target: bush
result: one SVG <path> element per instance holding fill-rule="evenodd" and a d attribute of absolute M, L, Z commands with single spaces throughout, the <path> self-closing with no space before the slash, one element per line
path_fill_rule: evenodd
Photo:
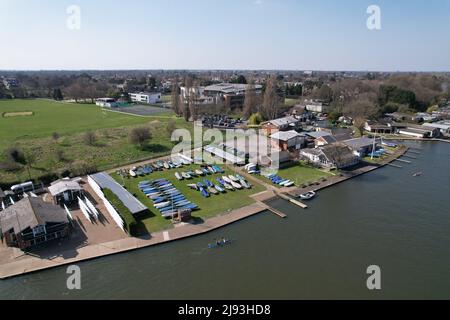
<path fill-rule="evenodd" d="M 249 125 L 259 125 L 262 121 L 262 116 L 258 113 L 254 113 L 256 114 L 253 114 L 249 117 L 248 122 Z"/>
<path fill-rule="evenodd" d="M 97 141 L 97 137 L 95 133 L 91 131 L 87 131 L 89 132 L 86 132 L 83 139 L 84 139 L 85 144 L 91 146 L 95 145 L 96 141 Z"/>
<path fill-rule="evenodd" d="M 168 136 L 170 139 L 173 133 L 176 129 L 176 125 L 175 121 L 171 120 L 169 120 L 168 124 L 167 122 L 166 131 Z"/>
<path fill-rule="evenodd" d="M 103 189 L 103 192 L 106 198 L 112 205 L 115 208 L 122 218 L 124 222 L 124 226 L 128 233 L 133 236 L 135 235 L 137 230 L 137 222 L 133 215 L 117 196 L 110 190 L 108 189 Z"/>
<path fill-rule="evenodd" d="M 150 132 L 149 128 L 145 127 L 138 127 L 132 129 L 129 137 L 130 143 L 137 145 L 142 149 L 143 149 L 147 141 L 152 138 L 151 132 Z"/>

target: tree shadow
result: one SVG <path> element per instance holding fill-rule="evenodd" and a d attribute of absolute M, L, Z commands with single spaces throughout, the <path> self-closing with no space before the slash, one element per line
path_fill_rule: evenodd
<path fill-rule="evenodd" d="M 205 223 L 205 220 L 203 218 L 199 217 L 192 216 L 190 221 L 188 222 L 191 224 L 195 225 L 199 225 Z"/>
<path fill-rule="evenodd" d="M 142 151 L 152 152 L 153 153 L 157 153 L 166 152 L 170 150 L 170 148 L 164 145 L 160 144 L 148 144 L 142 148 Z"/>

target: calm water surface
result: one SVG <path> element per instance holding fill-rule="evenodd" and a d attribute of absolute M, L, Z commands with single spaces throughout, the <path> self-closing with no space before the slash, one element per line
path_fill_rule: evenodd
<path fill-rule="evenodd" d="M 271 204 L 289 215 L 285 221 L 270 213 L 263 213 L 209 234 L 147 249 L 81 263 L 82 277 L 82 290 L 70 291 L 66 289 L 66 275 L 64 267 L 6 280 L 0 282 L 0 298 L 15 299 L 78 299 L 83 298 L 94 299 L 287 299 L 386 298 L 390 299 L 411 298 L 450 298 L 450 144 L 440 143 L 411 144 L 423 148 L 422 153 L 412 164 L 402 164 L 402 169 L 387 167 L 320 192 L 319 196 L 309 203 L 311 208 L 303 210 L 282 200 L 275 201 Z M 366 288 L 366 267 L 373 264 L 381 266 L 382 275 L 382 290 L 374 293 Z M 206 249 L 207 243 L 220 236 L 226 236 L 236 240 L 231 246 L 215 250 Z M 411 173 L 422 170 L 424 176 L 413 178 Z"/>

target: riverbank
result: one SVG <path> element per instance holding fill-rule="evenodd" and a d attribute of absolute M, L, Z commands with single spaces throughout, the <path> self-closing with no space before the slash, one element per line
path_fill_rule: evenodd
<path fill-rule="evenodd" d="M 82 247 L 76 250 L 76 257 L 66 258 L 65 252 L 61 252 L 59 256 L 52 259 L 43 259 L 31 255 L 23 257 L 17 261 L 2 264 L 0 270 L 0 279 L 4 279 L 16 276 L 51 268 L 58 267 L 69 264 L 75 264 L 79 262 L 116 254 L 169 242 L 206 233 L 254 215 L 261 212 L 266 211 L 267 208 L 259 203 L 257 203 L 208 219 L 199 224 L 179 224 L 175 228 L 159 232 L 152 234 L 151 239 L 134 238 L 130 237 L 109 242 Z M 69 255 L 73 255 L 72 251 Z"/>
<path fill-rule="evenodd" d="M 332 177 L 317 185 L 302 189 L 300 188 L 284 188 L 277 190 L 271 185 L 264 183 L 266 190 L 251 196 L 255 201 L 255 203 L 205 220 L 201 223 L 195 224 L 187 224 L 185 223 L 177 225 L 173 229 L 152 233 L 150 238 L 133 238 L 129 237 L 108 242 L 89 245 L 70 250 L 70 252 L 61 252 L 55 257 L 44 259 L 38 256 L 27 255 L 23 256 L 16 260 L 17 253 L 17 249 L 9 248 L 2 248 L 2 255 L 7 254 L 13 258 L 3 262 L 0 266 L 0 279 L 3 279 L 28 273 L 75 263 L 83 261 L 130 251 L 198 235 L 209 232 L 270 209 L 264 202 L 277 198 L 279 192 L 295 197 L 300 193 L 308 191 L 317 191 L 380 168 L 394 161 L 403 155 L 408 151 L 408 147 L 404 146 L 400 146 L 395 152 L 384 159 L 377 164 L 365 164 L 361 167 L 345 173 L 339 176 Z M 252 181 L 254 179 L 260 182 L 259 179 L 250 176 Z M 11 252 L 6 253 L 7 249 Z"/>
<path fill-rule="evenodd" d="M 310 186 L 303 188 L 295 187 L 284 190 L 282 191 L 291 195 L 291 196 L 298 197 L 299 194 L 301 194 L 312 191 L 316 192 L 359 176 L 373 171 L 377 169 L 381 168 L 390 164 L 394 161 L 403 156 L 409 151 L 409 148 L 405 146 L 399 146 L 393 153 L 388 155 L 385 159 L 383 159 L 377 163 L 372 163 L 364 162 L 357 167 L 350 170 L 343 170 L 340 175 L 333 176 L 323 181 L 318 182 L 318 184 Z"/>

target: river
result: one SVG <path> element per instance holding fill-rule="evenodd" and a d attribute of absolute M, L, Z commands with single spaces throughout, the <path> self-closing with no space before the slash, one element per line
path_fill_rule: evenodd
<path fill-rule="evenodd" d="M 66 287 L 66 267 L 58 268 L 0 281 L 0 298 L 9 299 L 311 299 L 450 299 L 450 143 L 408 143 L 423 150 L 411 164 L 398 163 L 404 168 L 386 167 L 324 190 L 303 210 L 280 199 L 270 203 L 288 215 L 286 220 L 267 212 L 260 214 L 208 234 L 158 246 L 81 263 L 81 290 L 70 291 Z M 381 269 L 381 290 L 371 291 L 366 288 L 366 270 L 369 265 L 378 265 Z M 217 237 L 225 236 L 235 240 L 231 245 L 219 249 L 207 249 L 207 244 Z M 423 171 L 422 177 L 412 177 L 412 172 Z"/>

